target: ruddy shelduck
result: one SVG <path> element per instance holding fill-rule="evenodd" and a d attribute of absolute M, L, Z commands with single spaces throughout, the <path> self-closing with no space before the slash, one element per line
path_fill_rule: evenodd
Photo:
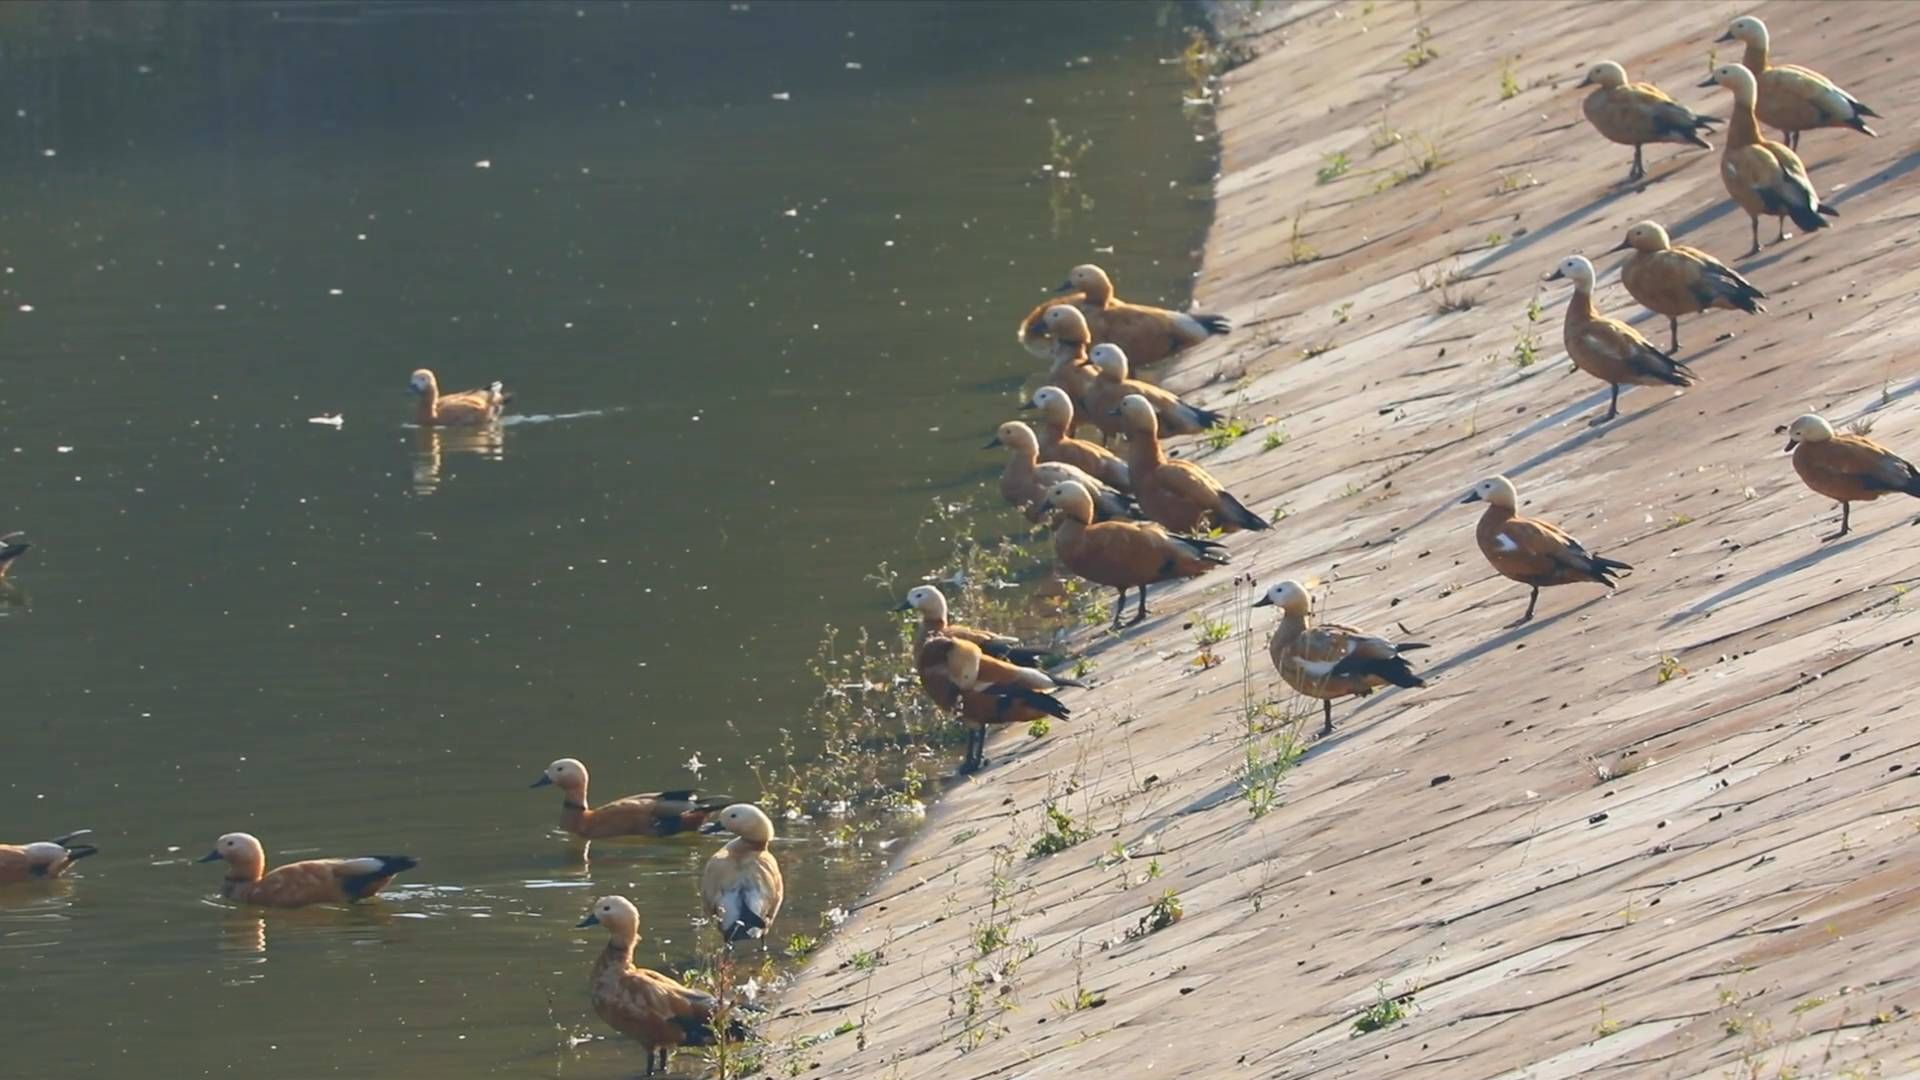
<path fill-rule="evenodd" d="M 1829 227 L 1823 216 L 1838 217 L 1838 211 L 1822 202 L 1801 159 L 1787 145 L 1765 139 L 1760 132 L 1755 114 L 1756 79 L 1748 69 L 1738 64 L 1722 64 L 1700 86 L 1723 86 L 1732 92 L 1735 102 L 1726 138 L 1721 169 L 1722 182 L 1732 199 L 1750 215 L 1752 235 L 1751 255 L 1760 252 L 1759 217 L 1773 216 L 1780 221 L 1777 242 L 1788 238 L 1784 221 L 1790 218 L 1801 230 L 1812 231 Z"/>
<path fill-rule="evenodd" d="M 707 914 L 717 918 L 722 938 L 729 943 L 766 936 L 784 899 L 784 884 L 779 865 L 769 848 L 775 837 L 772 820 L 755 805 L 741 803 L 727 807 L 715 818 L 718 828 L 733 833 L 735 837 L 711 857 L 704 869 L 699 887 Z"/>
<path fill-rule="evenodd" d="M 1697 248 L 1672 244 L 1665 228 L 1656 222 L 1644 221 L 1631 226 L 1615 251 L 1632 250 L 1621 271 L 1622 282 L 1631 296 L 1649 310 L 1667 317 L 1670 325 L 1670 352 L 1678 352 L 1678 317 L 1717 308 L 1756 314 L 1766 310 L 1759 302 L 1766 294 L 1726 264 Z"/>
<path fill-rule="evenodd" d="M 568 832 L 587 840 L 624 836 L 647 836 L 664 837 L 700 829 L 711 814 L 734 802 L 729 796 L 703 796 L 694 790 L 687 789 L 630 795 L 594 808 L 588 802 L 589 773 L 581 761 L 565 757 L 549 764 L 531 787 L 558 786 L 563 796 L 560 826 Z"/>
<path fill-rule="evenodd" d="M 718 1042 L 715 1023 L 724 1006 L 714 996 L 687 986 L 666 975 L 634 965 L 633 956 L 639 936 L 639 915 L 636 907 L 623 896 L 607 896 L 598 900 L 576 928 L 603 926 L 609 931 L 609 942 L 591 969 L 590 990 L 594 1011 L 614 1029 L 639 1040 L 647 1054 L 646 1076 L 667 1070 L 672 1053 L 682 1046 L 705 1047 Z M 737 1018 L 727 1017 L 728 1040 L 744 1040 L 749 1034 Z"/>
<path fill-rule="evenodd" d="M 1084 315 L 1095 343 L 1114 343 L 1123 349 L 1136 365 L 1154 364 L 1215 335 L 1229 334 L 1232 325 L 1225 316 L 1209 313 L 1188 313 L 1122 301 L 1116 296 L 1111 277 L 1098 265 L 1084 264 L 1073 268 L 1056 291 L 1073 296 L 1067 301 Z"/>
<path fill-rule="evenodd" d="M 1048 308 L 1043 320 L 1054 342 L 1046 383 L 1063 389 L 1070 395 L 1082 423 L 1089 419 L 1085 414 L 1087 394 L 1099 373 L 1090 363 L 1091 336 L 1084 318 L 1077 309 L 1063 304 Z"/>
<path fill-rule="evenodd" d="M 1039 440 L 1026 423 L 1011 421 L 1001 424 L 985 448 L 1006 447 L 1010 453 L 998 483 L 1000 494 L 1008 504 L 1024 512 L 1030 521 L 1038 521 L 1044 515 L 1039 506 L 1047 488 L 1058 482 L 1073 480 L 1081 483 L 1093 493 L 1098 517 L 1103 520 L 1137 516 L 1133 500 L 1125 493 L 1100 481 L 1078 467 L 1059 461 L 1042 462 L 1039 458 Z"/>
<path fill-rule="evenodd" d="M 4 580 L 11 568 L 13 563 L 30 549 L 31 544 L 24 539 L 24 533 L 18 531 L 0 535 L 0 580 Z"/>
<path fill-rule="evenodd" d="M 1123 491 L 1131 491 L 1131 475 L 1124 461 L 1112 452 L 1095 443 L 1075 438 L 1071 434 L 1075 419 L 1075 408 L 1071 397 L 1058 386 L 1042 386 L 1022 408 L 1039 410 L 1041 422 L 1039 434 L 1039 460 L 1063 462 L 1085 471 L 1103 483 Z"/>
<path fill-rule="evenodd" d="M 1913 464 L 1862 434 L 1838 433 L 1826 419 L 1813 413 L 1796 418 L 1788 427 L 1789 440 L 1785 449 L 1792 452 L 1794 469 L 1809 489 L 1840 503 L 1842 513 L 1841 530 L 1822 541 L 1836 540 L 1850 533 L 1850 504 L 1854 501 L 1871 501 L 1889 493 L 1920 497 L 1920 473 Z"/>
<path fill-rule="evenodd" d="M 472 426 L 492 424 L 499 420 L 504 406 L 512 397 L 497 380 L 484 389 L 447 394 L 440 393 L 436 376 L 430 369 L 415 370 L 410 379 L 410 390 L 416 397 L 415 422 L 422 426 Z"/>
<path fill-rule="evenodd" d="M 259 840 L 250 834 L 237 832 L 220 836 L 211 852 L 197 861 L 205 863 L 225 860 L 229 867 L 220 894 L 241 904 L 264 907 L 295 908 L 318 904 L 352 903 L 373 896 L 386 887 L 394 876 L 418 865 L 416 858 L 403 855 L 373 855 L 354 858 L 329 858 L 298 861 L 267 871 L 267 856 Z"/>
<path fill-rule="evenodd" d="M 1230 562 L 1230 555 L 1218 541 L 1175 534 L 1155 523 L 1111 521 L 1095 523 L 1091 494 L 1071 480 L 1054 486 L 1047 494 L 1044 506 L 1056 512 L 1052 538 L 1057 556 L 1068 570 L 1094 583 L 1116 588 L 1118 593 L 1112 629 L 1120 629 L 1128 589 L 1139 590 L 1138 611 L 1130 625 L 1139 623 L 1147 617 L 1147 587 L 1152 584 L 1198 576 Z"/>
<path fill-rule="evenodd" d="M 1131 378 L 1128 355 L 1118 345 L 1103 343 L 1090 350 L 1090 361 L 1099 374 L 1086 392 L 1087 408 L 1102 431 L 1114 435 L 1125 434 L 1126 429 L 1117 412 L 1120 402 L 1129 394 L 1143 397 L 1152 404 L 1159 418 L 1159 430 L 1169 435 L 1188 435 L 1200 433 L 1225 421 L 1223 414 L 1192 405 L 1168 390 Z"/>
<path fill-rule="evenodd" d="M 1271 527 L 1201 467 L 1190 462 L 1168 458 L 1158 439 L 1157 414 L 1149 400 L 1138 395 L 1127 395 L 1116 410 L 1126 424 L 1126 459 L 1134 484 L 1133 493 L 1143 512 L 1154 522 L 1182 534 L 1212 527 L 1228 532 L 1243 530 L 1264 530 Z"/>
<path fill-rule="evenodd" d="M 1734 19 L 1718 42 L 1741 41 L 1745 47 L 1742 65 L 1756 76 L 1758 96 L 1755 111 L 1758 121 L 1781 130 L 1787 146 L 1797 149 L 1801 131 L 1827 127 L 1849 128 L 1875 138 L 1878 134 L 1864 122 L 1866 118 L 1880 115 L 1818 72 L 1796 65 L 1773 65 L 1770 61 L 1770 35 L 1763 21 L 1755 17 L 1745 16 Z"/>
<path fill-rule="evenodd" d="M 1629 82 L 1623 66 L 1609 60 L 1593 65 L 1579 87 L 1596 86 L 1583 100 L 1582 112 L 1596 130 L 1611 142 L 1634 147 L 1634 156 L 1627 182 L 1637 181 L 1646 175 L 1642 147 L 1649 143 L 1678 143 L 1711 150 L 1712 146 L 1695 132 L 1710 129 L 1716 121 L 1686 109 L 1655 85 Z"/>
<path fill-rule="evenodd" d="M 931 585 L 920 585 L 909 590 L 905 598 L 895 611 L 916 613 L 919 617 L 913 643 L 916 652 L 932 637 L 945 637 L 970 642 L 984 651 L 988 656 L 1024 667 L 1031 667 L 1043 661 L 1048 655 L 1047 650 L 1024 647 L 1016 637 L 950 622 L 948 601 L 940 589 Z"/>
<path fill-rule="evenodd" d="M 1333 733 L 1332 703 L 1335 698 L 1370 695 L 1375 688 L 1390 685 L 1406 688 L 1425 687 L 1425 683 L 1412 669 L 1401 653 L 1428 647 L 1424 642 L 1395 643 L 1347 625 L 1311 622 L 1311 596 L 1301 583 L 1287 579 L 1269 587 L 1253 607 L 1277 606 L 1283 615 L 1269 643 L 1270 658 L 1284 681 L 1297 692 L 1322 701 L 1324 718 L 1323 735 Z"/>
<path fill-rule="evenodd" d="M 0 843 L 0 885 L 61 878 L 75 861 L 96 854 L 98 850 L 93 844 L 81 842 L 81 838 L 90 835 L 90 830 L 81 830 L 48 840 L 17 845 Z"/>
<path fill-rule="evenodd" d="M 1668 385 L 1685 388 L 1694 385 L 1698 379 L 1687 366 L 1660 350 L 1625 322 L 1600 315 L 1593 303 L 1595 271 L 1588 259 L 1575 255 L 1562 260 L 1548 280 L 1569 280 L 1573 287 L 1564 319 L 1563 340 L 1574 366 L 1611 386 L 1609 411 L 1596 422 L 1601 423 L 1617 418 L 1619 393 L 1621 385 Z"/>
<path fill-rule="evenodd" d="M 1478 524 L 1476 538 L 1483 555 L 1499 574 L 1531 587 L 1530 601 L 1520 623 L 1532 620 L 1541 587 L 1588 582 L 1603 584 L 1610 589 L 1617 587 L 1614 575 L 1634 569 L 1628 564 L 1589 553 L 1578 541 L 1548 522 L 1517 516 L 1517 490 L 1505 476 L 1496 476 L 1480 481 L 1461 501 L 1462 505 L 1485 500 L 1488 505 Z"/>
<path fill-rule="evenodd" d="M 987 655 L 982 647 L 968 640 L 938 636 L 929 638 L 917 648 L 915 659 L 924 690 L 936 703 L 956 712 L 969 729 L 966 756 L 960 771 L 967 774 L 986 766 L 985 748 L 988 725 L 1030 723 L 1043 717 L 1070 719 L 1071 709 L 1050 692 L 1062 686 L 1084 687 L 1081 682 Z"/>

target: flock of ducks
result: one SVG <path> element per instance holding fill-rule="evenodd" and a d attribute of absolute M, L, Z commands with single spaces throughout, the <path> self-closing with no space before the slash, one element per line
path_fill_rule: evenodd
<path fill-rule="evenodd" d="M 1168 454 L 1163 439 L 1201 434 L 1224 418 L 1139 377 L 1139 370 L 1232 329 L 1226 318 L 1123 302 L 1105 270 L 1087 263 L 1069 271 L 1057 299 L 1034 308 L 1018 325 L 1018 342 L 1049 365 L 1044 382 L 1023 405 L 1038 422 L 1005 421 L 986 446 L 1008 451 L 999 494 L 1031 521 L 1048 521 L 1055 557 L 1068 573 L 1117 591 L 1112 631 L 1144 621 L 1149 586 L 1207 574 L 1232 560 L 1220 535 L 1271 525 L 1201 466 Z M 1572 363 L 1613 388 L 1604 423 L 1616 417 L 1621 385 L 1693 386 L 1699 378 L 1677 357 L 1680 317 L 1717 309 L 1763 314 L 1765 293 L 1724 262 L 1699 249 L 1673 244 L 1665 227 L 1648 220 L 1626 230 L 1622 279 L 1633 299 L 1670 322 L 1667 351 L 1594 307 L 1595 266 L 1578 254 L 1564 259 L 1548 278 L 1571 283 L 1563 336 Z M 1770 63 L 1770 38 L 1761 20 L 1743 16 L 1721 38 L 1745 43 L 1743 63 L 1717 65 L 1706 84 L 1731 90 L 1734 103 L 1720 172 L 1728 194 L 1752 219 L 1754 252 L 1760 251 L 1759 218 L 1769 216 L 1817 231 L 1831 217 L 1794 149 L 1803 131 L 1838 126 L 1874 136 L 1864 119 L 1879 115 L 1815 71 Z M 650 792 L 592 806 L 584 763 L 564 757 L 549 764 L 532 786 L 560 790 L 562 830 L 583 840 L 727 831 L 733 838 L 708 860 L 698 885 L 702 905 L 728 944 L 765 937 L 785 898 L 772 821 L 756 806 L 689 790 Z M 917 615 L 911 655 L 925 695 L 969 728 L 962 773 L 985 767 L 988 729 L 1073 714 L 1054 692 L 1086 684 L 1042 669 L 1049 655 L 1013 637 L 951 621 L 947 599 L 937 587 L 911 588 L 897 610 Z M 641 915 L 624 896 L 599 898 L 578 926 L 603 926 L 610 936 L 589 977 L 593 1008 L 610 1026 L 641 1041 L 651 1076 L 678 1047 L 711 1045 L 723 1023 L 735 1038 L 745 1033 L 716 997 L 633 963 Z M 1405 657 L 1426 643 L 1396 642 L 1352 626 L 1314 622 L 1312 596 L 1301 582 L 1286 579 L 1269 586 L 1252 606 L 1277 608 L 1281 617 L 1270 640 L 1271 663 L 1287 686 L 1322 703 L 1325 733 L 1333 731 L 1333 701 L 1383 688 L 1425 686 Z M 1613 588 L 1632 566 L 1595 554 L 1551 522 L 1520 516 L 1514 483 L 1495 475 L 1477 482 L 1461 502 L 1487 504 L 1476 528 L 1477 545 L 1494 571 L 1531 589 L 1522 623 L 1533 618 L 1542 587 L 1587 583 Z M 410 855 L 381 855 L 305 860 L 269 869 L 265 848 L 252 834 L 223 834 L 202 861 L 227 864 L 220 894 L 239 904 L 280 908 L 363 901 L 418 864 Z M 1898 492 L 1920 498 L 1920 471 L 1884 447 L 1806 414 L 1787 427 L 1794 468 L 1808 488 L 1841 504 L 1841 537 L 1850 530 L 1850 504 Z M 1644 144 L 1677 143 L 1705 148 L 1714 123 L 1608 61 L 1589 70 L 1584 115 L 1605 138 L 1635 148 L 1629 181 L 1645 177 Z M 501 384 L 445 395 L 431 370 L 411 374 L 415 423 L 424 428 L 492 426 L 512 399 Z M 98 849 L 80 833 L 0 849 L 0 885 L 59 878 Z M 0 580 L 30 546 L 15 532 L 0 537 Z M 1763 138 L 1761 123 L 1784 131 L 1785 143 Z M 1134 617 L 1124 622 L 1129 592 L 1137 594 Z M 1098 441 L 1076 437 L 1083 425 L 1098 433 Z"/>

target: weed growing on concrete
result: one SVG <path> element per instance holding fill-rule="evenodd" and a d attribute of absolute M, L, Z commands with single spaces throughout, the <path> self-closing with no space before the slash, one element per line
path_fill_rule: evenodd
<path fill-rule="evenodd" d="M 1414 45 L 1401 55 L 1402 64 L 1410 71 L 1417 69 L 1437 58 L 1439 54 L 1430 44 L 1433 35 L 1429 27 L 1425 24 L 1423 6 L 1420 0 L 1415 1 L 1415 16 L 1417 21 Z"/>
<path fill-rule="evenodd" d="M 1279 804 L 1280 789 L 1284 780 L 1305 752 L 1306 746 L 1296 725 L 1256 740 L 1246 747 L 1239 775 L 1242 796 L 1252 817 L 1258 821 Z"/>
<path fill-rule="evenodd" d="M 1687 674 L 1687 670 L 1676 657 L 1669 655 L 1663 655 L 1660 659 L 1656 671 L 1656 685 L 1663 685 Z"/>
<path fill-rule="evenodd" d="M 1320 258 L 1319 252 L 1306 242 L 1302 228 L 1302 222 L 1306 207 L 1299 207 L 1296 211 L 1291 221 L 1288 254 L 1288 266 L 1299 266 L 1315 261 Z"/>
<path fill-rule="evenodd" d="M 1048 827 L 1031 845 L 1028 850 L 1029 857 L 1036 858 L 1048 856 L 1068 849 L 1090 838 L 1093 832 L 1080 826 L 1055 802 L 1048 802 L 1045 806 Z"/>
<path fill-rule="evenodd" d="M 1263 452 L 1271 451 L 1285 445 L 1290 439 L 1290 435 L 1284 427 L 1277 427 L 1267 432 L 1263 440 L 1261 448 Z"/>
<path fill-rule="evenodd" d="M 1322 164 L 1316 171 L 1317 183 L 1327 184 L 1346 174 L 1351 169 L 1351 162 L 1346 152 L 1334 152 L 1324 156 Z"/>
<path fill-rule="evenodd" d="M 1240 418 L 1230 418 L 1223 423 L 1210 428 L 1202 434 L 1202 439 L 1211 450 L 1218 451 L 1231 445 L 1248 432 L 1248 425 Z"/>
<path fill-rule="evenodd" d="M 1404 1020 L 1411 1012 L 1415 999 L 1415 991 L 1411 990 L 1399 996 L 1390 996 L 1386 982 L 1382 980 L 1376 986 L 1377 1000 L 1361 1012 L 1352 1025 L 1352 1030 L 1358 1034 L 1367 1034 L 1387 1028 Z"/>
<path fill-rule="evenodd" d="M 1500 76 L 1500 88 L 1499 92 L 1501 100 L 1509 100 L 1518 95 L 1521 89 L 1514 67 L 1514 63 L 1517 57 L 1508 57 L 1503 60 Z"/>

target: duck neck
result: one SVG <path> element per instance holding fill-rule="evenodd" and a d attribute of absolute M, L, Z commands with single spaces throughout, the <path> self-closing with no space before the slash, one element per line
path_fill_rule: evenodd
<path fill-rule="evenodd" d="M 266 866 L 264 857 L 242 861 L 230 861 L 225 881 L 230 884 L 243 885 L 259 881 L 265 876 Z"/>
<path fill-rule="evenodd" d="M 1768 69 L 1770 56 L 1770 43 L 1766 41 L 1755 42 L 1749 41 L 1745 45 L 1742 64 L 1757 77 Z"/>
<path fill-rule="evenodd" d="M 1056 444 L 1070 436 L 1073 423 L 1073 414 L 1069 411 L 1065 417 L 1060 417 L 1050 414 L 1044 418 L 1044 426 L 1043 437 L 1049 445 Z"/>
<path fill-rule="evenodd" d="M 1736 93 L 1729 121 L 1725 145 L 1728 152 L 1760 143 L 1762 139 L 1756 118 L 1754 101 L 1750 98 L 1743 100 L 1741 95 Z"/>
<path fill-rule="evenodd" d="M 1053 533 L 1056 547 L 1076 545 L 1083 537 L 1087 523 L 1070 513 L 1060 512 L 1053 529 Z"/>
<path fill-rule="evenodd" d="M 622 972 L 633 965 L 633 956 L 638 940 L 637 930 L 614 931 L 602 955 L 602 963 Z"/>
<path fill-rule="evenodd" d="M 1569 300 L 1566 315 L 1566 322 L 1571 325 L 1590 321 L 1597 316 L 1590 288 L 1576 282 L 1573 293 Z"/>
<path fill-rule="evenodd" d="M 1277 646 L 1285 646 L 1297 639 L 1307 629 L 1308 617 L 1305 611 L 1288 609 L 1283 611 L 1282 617 L 1276 629 L 1274 641 Z"/>
<path fill-rule="evenodd" d="M 590 813 L 590 805 L 588 801 L 587 787 L 584 783 L 576 788 L 567 788 L 562 790 L 563 799 L 562 808 L 562 827 L 571 830 L 576 830 L 584 824 Z"/>
<path fill-rule="evenodd" d="M 1511 508 L 1490 503 L 1484 512 L 1478 526 L 1477 532 L 1480 539 L 1485 542 L 1505 524 L 1516 516 L 1516 512 Z"/>
<path fill-rule="evenodd" d="M 1135 430 L 1126 432 L 1124 441 L 1125 459 L 1136 481 L 1153 469 L 1165 464 L 1168 460 L 1157 437 L 1157 433 Z"/>
<path fill-rule="evenodd" d="M 924 614 L 916 634 L 915 646 L 916 650 L 925 643 L 928 638 L 943 633 L 948 624 L 944 611 L 937 614 L 930 612 Z"/>
<path fill-rule="evenodd" d="M 755 853 L 767 851 L 770 841 L 751 838 L 743 835 L 737 835 L 728 845 L 737 854 Z"/>
<path fill-rule="evenodd" d="M 416 394 L 415 411 L 415 422 L 423 426 L 433 424 L 437 418 L 437 395 L 431 391 Z"/>
<path fill-rule="evenodd" d="M 1110 281 L 1095 279 L 1083 290 L 1086 302 L 1094 307 L 1104 309 L 1114 304 L 1114 293 Z"/>

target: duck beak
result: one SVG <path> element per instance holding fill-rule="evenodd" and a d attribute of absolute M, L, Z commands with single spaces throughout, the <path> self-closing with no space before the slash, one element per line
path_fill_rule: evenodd
<path fill-rule="evenodd" d="M 1481 500 L 1481 495 L 1476 491 L 1470 491 L 1466 496 L 1459 501 L 1459 505 L 1464 505 L 1473 503 Z"/>
<path fill-rule="evenodd" d="M 1263 595 L 1260 599 L 1254 602 L 1251 606 L 1256 607 L 1264 607 L 1273 605 L 1270 597 Z"/>
<path fill-rule="evenodd" d="M 194 861 L 198 863 L 208 863 L 222 860 L 222 854 L 217 850 L 211 851 L 206 855 Z"/>
<path fill-rule="evenodd" d="M 1071 280 L 1064 280 L 1053 290 L 1057 294 L 1062 294 L 1073 290 L 1073 286 Z"/>
<path fill-rule="evenodd" d="M 1107 415 L 1112 416 L 1120 416 L 1122 412 L 1121 408 L 1116 407 L 1107 411 Z"/>
<path fill-rule="evenodd" d="M 585 928 L 599 925 L 600 921 L 596 914 L 588 913 L 581 921 L 576 924 L 576 928 Z"/>
<path fill-rule="evenodd" d="M 1696 84 L 1698 88 L 1711 88 L 1717 85 L 1716 80 L 1710 76 L 1708 79 L 1697 84 Z"/>
<path fill-rule="evenodd" d="M 544 774 L 537 780 L 528 786 L 531 788 L 538 788 L 552 785 L 554 782 L 550 776 Z"/>
<path fill-rule="evenodd" d="M 1043 320 L 1037 319 L 1027 325 L 1025 329 L 1027 336 L 1032 337 L 1043 337 L 1047 335 Z"/>
<path fill-rule="evenodd" d="M 1581 83 L 1577 84 L 1576 88 L 1585 87 L 1593 84 L 1591 72 L 1589 72 L 1587 76 L 1583 78 Z"/>
<path fill-rule="evenodd" d="M 1790 438 L 1784 448 L 1783 452 L 1790 452 L 1796 449 L 1799 444 L 1799 440 Z"/>
<path fill-rule="evenodd" d="M 1631 242 L 1624 238 L 1620 243 L 1613 248 L 1609 249 L 1608 254 L 1625 250 L 1631 247 Z"/>
<path fill-rule="evenodd" d="M 1019 406 L 1020 411 L 1030 411 L 1038 408 L 1037 402 L 1030 398 Z"/>
<path fill-rule="evenodd" d="M 991 449 L 1004 445 L 998 435 L 997 435 L 984 444 L 983 449 Z"/>
<path fill-rule="evenodd" d="M 714 835 L 722 833 L 726 831 L 725 827 L 719 822 L 710 820 L 703 823 L 698 829 L 698 833 L 704 835 Z"/>
<path fill-rule="evenodd" d="M 1544 280 L 1549 281 L 1554 281 L 1563 279 L 1564 275 L 1557 267 L 1556 270 L 1546 277 Z"/>
<path fill-rule="evenodd" d="M 908 601 L 902 601 L 900 604 L 890 610 L 897 613 L 904 613 L 912 610 L 912 604 Z"/>
<path fill-rule="evenodd" d="M 66 848 L 69 863 L 98 853 L 98 848 L 87 843 Z"/>
<path fill-rule="evenodd" d="M 1719 37 L 1715 39 L 1715 43 L 1726 43 L 1736 41 L 1737 39 L 1730 29 Z"/>

